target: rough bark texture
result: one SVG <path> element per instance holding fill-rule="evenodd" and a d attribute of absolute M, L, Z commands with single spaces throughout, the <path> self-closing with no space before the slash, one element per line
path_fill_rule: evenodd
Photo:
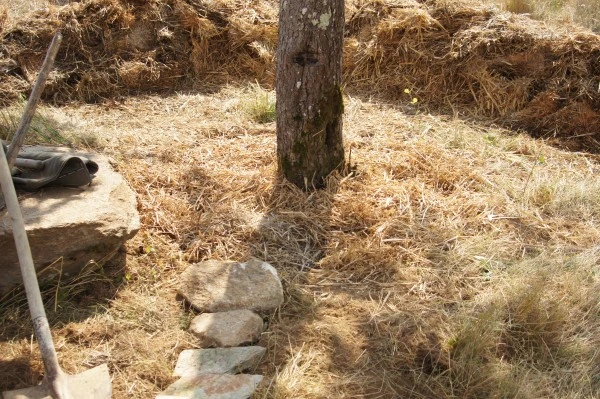
<path fill-rule="evenodd" d="M 342 133 L 343 100 L 340 86 L 343 43 L 344 15 L 344 0 L 281 0 L 279 27 L 279 39 L 277 59 L 277 148 L 279 167 L 284 177 L 303 189 L 319 188 L 323 186 L 324 178 L 334 170 L 344 168 L 344 155 Z"/>

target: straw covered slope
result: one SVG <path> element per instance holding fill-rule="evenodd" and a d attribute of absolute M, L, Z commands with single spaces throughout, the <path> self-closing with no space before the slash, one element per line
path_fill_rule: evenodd
<path fill-rule="evenodd" d="M 56 64 L 57 70 L 45 92 L 46 98 L 59 102 L 80 101 L 88 102 L 145 91 L 171 90 L 204 86 L 206 80 L 212 85 L 226 82 L 232 77 L 258 77 L 267 73 L 263 70 L 272 64 L 272 50 L 263 51 L 263 46 L 274 46 L 276 42 L 275 11 L 267 2 L 260 2 L 264 10 L 238 4 L 234 1 L 201 2 L 174 0 L 143 1 L 94 0 L 74 3 L 59 8 L 54 7 L 32 14 L 2 33 L 2 63 L 15 65 L 14 69 L 5 72 L 0 97 L 7 99 L 24 90 L 40 66 L 47 46 L 55 31 L 62 28 L 64 39 Z"/>
<path fill-rule="evenodd" d="M 356 12 L 349 15 L 346 72 L 350 81 L 364 82 L 384 92 L 392 98 L 399 98 L 404 88 L 409 88 L 427 103 L 448 109 L 496 118 L 515 126 L 525 128 L 536 135 L 585 136 L 597 138 L 600 130 L 600 36 L 571 26 L 563 29 L 552 28 L 523 16 L 499 12 L 493 9 L 452 1 L 435 1 L 422 4 L 408 0 L 399 2 L 368 1 Z"/>
<path fill-rule="evenodd" d="M 405 101 L 403 92 L 407 89 L 430 108 L 489 117 L 540 136 L 570 138 L 565 142 L 574 148 L 596 148 L 600 127 L 600 36 L 576 27 L 553 28 L 528 18 L 461 1 L 357 0 L 347 3 L 345 78 L 348 90 L 365 90 L 391 101 Z M 3 27 L 0 51 L 0 100 L 7 102 L 27 91 L 53 33 L 62 27 L 65 38 L 55 73 L 45 94 L 47 99 L 60 103 L 75 101 L 93 102 L 108 98 L 149 91 L 204 90 L 235 80 L 257 80 L 263 84 L 272 84 L 274 77 L 274 53 L 277 41 L 277 1 L 239 0 L 196 1 L 192 0 L 91 0 L 35 13 L 19 23 Z"/>

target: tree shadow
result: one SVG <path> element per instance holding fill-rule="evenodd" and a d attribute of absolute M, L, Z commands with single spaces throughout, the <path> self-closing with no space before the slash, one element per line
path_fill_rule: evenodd
<path fill-rule="evenodd" d="M 427 397 L 431 394 L 418 382 L 429 372 L 443 370 L 446 365 L 435 328 L 408 309 L 386 309 L 386 300 L 391 295 L 409 295 L 415 284 L 405 282 L 403 267 L 415 261 L 409 251 L 398 250 L 409 239 L 374 245 L 370 243 L 374 220 L 370 220 L 369 201 L 361 202 L 362 196 L 346 196 L 338 186 L 361 180 L 361 176 L 329 177 L 327 188 L 307 194 L 287 183 L 276 180 L 266 203 L 265 213 L 249 247 L 250 255 L 265 260 L 277 268 L 284 282 L 285 302 L 269 320 L 269 326 L 259 343 L 268 348 L 268 360 L 258 370 L 272 378 L 258 397 L 345 397 L 350 392 L 356 397 Z M 405 226 L 407 236 L 414 240 L 421 238 L 440 244 L 419 256 L 434 263 L 453 256 L 447 247 L 451 232 L 438 231 L 434 226 L 425 224 L 417 226 Z M 305 386 L 315 382 L 314 391 Z M 382 309 L 375 309 L 377 302 Z"/>
<path fill-rule="evenodd" d="M 275 175 L 269 179 L 268 191 L 262 191 L 265 186 L 247 182 L 247 188 L 235 181 L 220 181 L 212 171 L 197 165 L 186 171 L 184 185 L 200 188 L 194 194 L 187 197 L 188 205 L 194 208 L 195 238 L 183 237 L 186 242 L 180 242 L 180 248 L 190 254 L 191 261 L 200 261 L 208 259 L 230 259 L 242 263 L 253 257 L 268 263 L 276 269 L 284 288 L 284 304 L 274 312 L 261 314 L 267 325 L 258 345 L 268 346 L 267 357 L 281 357 L 278 364 L 285 361 L 285 356 L 272 346 L 284 336 L 276 331 L 271 331 L 271 327 L 287 319 L 299 326 L 310 324 L 316 315 L 312 302 L 307 293 L 298 288 L 298 284 L 304 284 L 308 281 L 305 274 L 317 265 L 324 255 L 329 241 L 330 227 L 325 221 L 329 220 L 337 187 L 337 178 L 330 178 L 331 184 L 323 190 L 306 193 Z M 228 198 L 231 192 L 241 191 L 251 198 L 248 208 L 254 208 L 253 215 L 261 214 L 259 220 L 250 221 L 244 210 L 235 210 L 234 199 Z M 223 287 L 222 297 L 239 290 L 233 288 L 230 279 Z M 187 302 L 182 302 L 185 309 L 194 311 Z M 228 247 L 230 242 L 235 243 L 235 247 Z"/>
<path fill-rule="evenodd" d="M 298 392 L 287 391 L 286 383 L 277 381 L 279 373 L 287 367 L 292 367 L 298 358 L 316 342 L 326 341 L 327 353 L 320 354 L 318 369 L 327 364 L 328 372 L 344 375 L 354 370 L 368 376 L 370 384 L 352 386 L 353 391 L 367 395 L 373 392 L 373 387 L 382 382 L 393 385 L 389 372 L 382 378 L 377 358 L 383 344 L 374 336 L 368 314 L 353 304 L 369 299 L 371 293 L 361 287 L 361 281 L 371 279 L 385 281 L 394 279 L 394 268 L 361 274 L 360 265 L 343 264 L 345 248 L 337 247 L 332 236 L 341 232 L 351 235 L 363 235 L 365 227 L 359 212 L 349 217 L 357 219 L 354 224 L 345 225 L 338 222 L 346 216 L 332 213 L 340 211 L 337 196 L 343 176 L 329 176 L 325 189 L 306 193 L 276 175 L 271 176 L 268 192 L 250 183 L 247 191 L 234 182 L 217 181 L 210 170 L 196 166 L 184 174 L 196 183 L 185 181 L 185 185 L 195 185 L 203 188 L 196 195 L 188 197 L 189 204 L 198 212 L 198 236 L 183 247 L 200 261 L 217 255 L 210 250 L 226 245 L 232 234 L 237 247 L 219 253 L 242 263 L 249 258 L 257 258 L 274 266 L 283 282 L 284 302 L 273 314 L 262 314 L 267 326 L 258 344 L 267 348 L 266 358 L 257 370 L 250 370 L 273 378 L 268 389 L 276 396 L 284 392 L 291 397 L 300 397 Z M 248 221 L 234 210 L 234 201 L 227 194 L 235 190 L 243 190 L 246 195 L 255 196 L 256 212 L 262 215 L 247 234 L 240 230 L 248 229 Z M 348 318 L 337 319 L 339 300 L 348 301 Z M 335 270 L 335 278 L 327 268 L 330 263 L 327 257 L 336 259 L 346 270 Z M 366 251 L 358 256 L 363 263 L 369 262 L 370 251 Z M 327 300 L 315 300 L 315 296 L 334 299 L 332 307 Z M 235 290 L 225 284 L 224 296 Z M 332 388 L 328 397 L 334 397 L 336 388 Z M 374 259 L 377 265 L 383 264 L 384 259 Z M 221 229 L 215 235 L 213 229 Z M 341 319 L 344 325 L 336 325 Z"/>
<path fill-rule="evenodd" d="M 330 184 L 324 189 L 306 193 L 287 181 L 282 180 L 279 176 L 274 176 L 273 190 L 266 200 L 266 208 L 252 241 L 249 245 L 249 255 L 259 258 L 277 267 L 287 268 L 291 267 L 299 271 L 311 270 L 325 254 L 325 248 L 328 242 L 330 228 L 328 224 L 323 225 L 322 221 L 330 219 L 334 198 L 337 188 L 336 184 Z"/>
<path fill-rule="evenodd" d="M 59 329 L 71 323 L 80 323 L 104 313 L 108 310 L 110 301 L 114 299 L 124 283 L 127 266 L 125 249 L 122 245 L 111 258 L 106 261 L 91 262 L 77 275 L 70 278 L 64 276 L 62 281 L 52 281 L 42 287 L 42 298 L 51 330 Z M 4 353 L 0 358 L 0 392 L 9 390 L 38 385 L 44 375 L 44 371 L 37 344 L 34 340 L 34 332 L 24 290 L 20 285 L 3 297 L 0 309 L 0 352 Z M 55 336 L 55 345 L 58 351 L 60 345 Z M 17 357 L 12 357 L 16 352 L 22 353 Z M 23 355 L 27 351 L 30 355 Z"/>

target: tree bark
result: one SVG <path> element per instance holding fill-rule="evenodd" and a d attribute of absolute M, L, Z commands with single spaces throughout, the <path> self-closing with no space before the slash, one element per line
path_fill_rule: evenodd
<path fill-rule="evenodd" d="M 277 151 L 279 168 L 284 177 L 299 187 L 306 190 L 323 187 L 327 176 L 333 171 L 343 169 L 345 160 L 344 155 L 342 130 L 343 99 L 341 90 L 344 19 L 344 0 L 282 0 L 280 4 L 276 94 L 277 98 Z"/>

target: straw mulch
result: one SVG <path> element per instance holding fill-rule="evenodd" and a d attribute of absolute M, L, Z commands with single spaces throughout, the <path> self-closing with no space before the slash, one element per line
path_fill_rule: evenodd
<path fill-rule="evenodd" d="M 62 29 L 64 40 L 57 58 L 56 69 L 45 91 L 46 99 L 61 103 L 75 101 L 94 102 L 103 99 L 149 91 L 168 91 L 197 88 L 224 83 L 234 77 L 251 77 L 255 79 L 274 79 L 266 69 L 271 69 L 273 48 L 276 44 L 275 11 L 268 2 L 220 1 L 208 3 L 176 0 L 140 1 L 108 0 L 74 2 L 61 8 L 53 7 L 32 14 L 1 32 L 0 65 L 7 64 L 5 69 L 0 68 L 2 78 L 0 97 L 5 102 L 24 92 L 40 67 L 47 45 L 56 31 Z"/>
<path fill-rule="evenodd" d="M 403 96 L 404 89 L 408 89 L 418 98 L 443 109 L 495 118 L 514 127 L 524 128 L 538 136 L 575 138 L 573 146 L 597 147 L 600 130 L 600 36 L 573 26 L 558 28 L 521 16 L 463 2 L 439 1 L 420 2 L 406 0 L 390 2 L 376 1 L 365 2 L 354 12 L 349 15 L 346 60 L 346 73 L 349 79 L 364 88 L 373 87 L 394 99 L 407 101 Z"/>
<path fill-rule="evenodd" d="M 528 18 L 465 2 L 397 0 L 357 0 L 348 3 L 344 70 L 348 90 L 373 95 L 398 103 L 410 101 L 413 97 L 430 108 L 491 118 L 516 128 L 523 128 L 537 136 L 560 137 L 572 148 L 597 149 L 600 128 L 600 38 L 591 32 L 572 26 L 562 28 L 550 27 Z M 43 54 L 55 30 L 62 29 L 65 36 L 57 67 L 45 92 L 46 99 L 59 103 L 75 101 L 93 102 L 140 92 L 210 90 L 230 81 L 250 80 L 269 85 L 274 82 L 274 63 L 277 40 L 277 1 L 239 0 L 198 1 L 190 0 L 91 0 L 38 12 L 12 26 L 0 25 L 0 100 L 6 103 L 26 93 L 42 61 Z"/>
<path fill-rule="evenodd" d="M 47 118 L 64 123 L 63 135 L 94 131 L 98 150 L 110 156 L 137 194 L 142 227 L 114 265 L 103 265 L 104 280 L 91 283 L 78 295 L 61 295 L 65 287 L 57 287 L 48 307 L 62 363 L 69 372 L 79 372 L 96 364 L 109 363 L 116 398 L 150 399 L 175 380 L 171 373 L 181 350 L 197 346 L 197 340 L 185 330 L 194 314 L 176 300 L 179 275 L 189 264 L 206 259 L 245 259 L 255 255 L 276 267 L 284 283 L 285 303 L 273 314 L 265 316 L 268 326 L 259 343 L 269 349 L 259 371 L 266 379 L 256 398 L 282 399 L 361 398 L 595 398 L 600 392 L 598 361 L 600 342 L 599 274 L 600 169 L 594 157 L 551 148 L 529 137 L 426 114 L 406 115 L 401 108 L 345 97 L 345 138 L 354 173 L 330 176 L 327 189 L 307 194 L 276 178 L 275 125 L 253 122 L 240 109 L 246 93 L 238 88 L 227 88 L 218 93 L 139 97 L 104 105 L 74 105 L 46 110 Z M 42 372 L 38 351 L 30 345 L 31 327 L 24 306 L 3 312 L 0 328 L 0 390 L 36 384 Z"/>
<path fill-rule="evenodd" d="M 194 315 L 177 301 L 175 291 L 180 273 L 191 263 L 211 258 L 240 260 L 255 255 L 275 265 L 284 281 L 286 303 L 274 314 L 265 317 L 269 327 L 259 342 L 269 350 L 260 370 L 266 381 L 257 398 L 540 398 L 598 397 L 600 391 L 599 228 L 600 180 L 596 156 L 561 151 L 529 137 L 422 112 L 436 108 L 492 118 L 543 135 L 574 137 L 573 144 L 594 147 L 598 128 L 598 37 L 573 28 L 567 33 L 526 19 L 456 2 L 356 1 L 347 4 L 345 141 L 353 174 L 330 176 L 327 190 L 306 194 L 276 179 L 275 126 L 256 123 L 239 111 L 245 92 L 224 84 L 236 80 L 272 83 L 277 14 L 275 1 L 92 0 L 36 13 L 15 25 L 0 24 L 0 99 L 8 104 L 28 90 L 53 33 L 61 27 L 65 36 L 57 65 L 46 91 L 46 99 L 67 106 L 42 110 L 41 118 L 76 138 L 92 133 L 96 150 L 109 155 L 137 193 L 143 230 L 110 263 L 73 295 L 70 285 L 55 287 L 48 308 L 62 364 L 70 373 L 108 362 L 116 398 L 149 398 L 173 382 L 172 369 L 180 352 L 198 343 L 185 329 Z M 24 305 L 0 310 L 0 390 L 37 384 L 42 374 L 41 360 L 31 341 L 31 325 Z M 217 89 L 216 93 L 126 98 L 97 105 L 84 104 L 132 94 Z"/>

